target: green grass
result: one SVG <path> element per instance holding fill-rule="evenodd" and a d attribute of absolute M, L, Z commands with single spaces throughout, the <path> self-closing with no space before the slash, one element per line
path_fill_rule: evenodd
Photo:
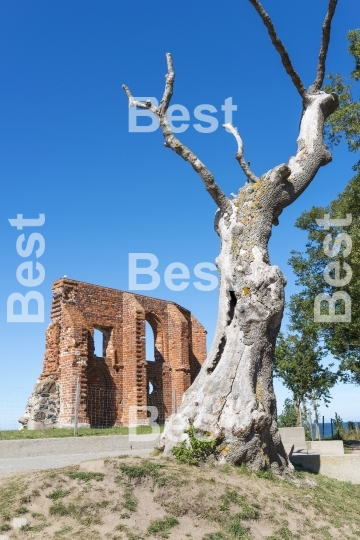
<path fill-rule="evenodd" d="M 57 500 L 64 497 L 68 496 L 70 493 L 70 491 L 68 490 L 64 490 L 58 489 L 47 495 L 45 496 L 48 498 L 53 500 Z"/>
<path fill-rule="evenodd" d="M 1 487 L 0 492 L 0 517 L 7 518 L 11 514 L 15 514 L 14 511 L 9 511 L 15 506 L 19 507 L 22 497 L 25 492 L 27 488 L 27 484 L 21 479 L 17 479 L 13 480 L 6 481 Z"/>
<path fill-rule="evenodd" d="M 52 429 L 40 430 L 29 430 L 25 429 L 0 431 L 0 440 L 31 439 L 61 438 L 74 436 L 74 432 L 73 428 L 50 428 Z M 129 427 L 111 427 L 109 428 L 79 428 L 78 433 L 78 437 L 93 436 L 120 435 L 129 435 Z M 151 426 L 139 426 L 135 429 L 137 434 L 151 434 L 152 430 Z M 163 426 L 160 426 L 160 430 L 163 431 Z"/>
<path fill-rule="evenodd" d="M 70 471 L 66 474 L 72 479 L 76 479 L 88 482 L 92 480 L 101 481 L 104 479 L 104 473 L 95 472 L 75 471 Z"/>
<path fill-rule="evenodd" d="M 133 486 L 131 482 L 125 480 L 123 476 L 119 475 L 114 478 L 114 481 L 124 489 L 123 498 L 124 496 L 124 503 L 123 505 L 125 509 L 134 512 L 136 512 L 138 500 L 134 497 L 133 492 Z M 120 518 L 124 519 L 123 515 L 129 517 L 128 514 L 121 514 Z"/>
<path fill-rule="evenodd" d="M 147 530 L 148 533 L 158 537 L 164 538 L 168 538 L 170 534 L 170 529 L 175 526 L 179 524 L 178 519 L 172 516 L 167 516 L 161 520 L 156 520 L 152 522 L 149 526 Z"/>

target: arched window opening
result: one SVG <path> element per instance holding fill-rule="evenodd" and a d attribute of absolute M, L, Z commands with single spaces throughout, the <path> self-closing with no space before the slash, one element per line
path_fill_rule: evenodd
<path fill-rule="evenodd" d="M 154 390 L 154 386 L 152 381 L 149 381 L 148 386 L 148 393 L 149 395 L 153 394 Z"/>
<path fill-rule="evenodd" d="M 146 335 L 145 334 L 146 340 L 146 360 L 149 361 L 155 361 L 155 342 L 154 333 L 152 328 L 150 324 L 146 321 L 146 325 L 145 329 Z"/>
<path fill-rule="evenodd" d="M 104 341 L 104 336 L 102 331 L 96 328 L 94 328 L 94 352 L 95 356 L 99 357 L 103 357 Z"/>

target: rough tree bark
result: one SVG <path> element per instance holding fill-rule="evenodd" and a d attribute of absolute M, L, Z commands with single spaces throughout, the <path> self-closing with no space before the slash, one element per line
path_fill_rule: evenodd
<path fill-rule="evenodd" d="M 311 182 L 320 168 L 331 161 L 331 155 L 323 143 L 323 129 L 325 120 L 338 106 L 337 96 L 321 92 L 330 33 L 330 27 L 337 0 L 330 0 L 324 24 L 317 72 L 314 84 L 306 90 L 273 26 L 271 20 L 258 0 L 249 0 L 256 10 L 267 28 L 273 44 L 302 99 L 303 110 L 297 142 L 298 148 L 296 155 L 290 159 L 288 164 L 280 164 L 258 178 L 253 174 L 243 155 L 243 143 L 237 130 L 231 123 L 223 126 L 235 136 L 238 148 L 235 156 L 250 181 L 230 200 L 224 194 L 205 165 L 172 134 L 166 114 L 171 99 L 175 77 L 171 55 L 167 54 L 168 70 L 164 95 L 158 108 L 151 103 L 135 101 L 128 87 L 123 87 L 129 99 L 129 105 L 149 109 L 158 117 L 166 145 L 189 162 L 202 179 L 206 188 L 218 206 L 214 226 L 221 240 L 221 251 L 217 261 L 220 278 L 219 309 L 217 326 L 211 349 L 198 377 L 184 395 L 181 406 L 176 414 L 168 419 L 159 445 L 169 456 L 173 447 L 187 437 L 185 431 L 192 423 L 200 434 L 208 434 L 217 440 L 215 456 L 218 463 L 246 464 L 254 470 L 270 467 L 279 474 L 289 474 L 292 467 L 284 450 L 276 423 L 276 400 L 273 388 L 273 358 L 276 339 L 283 315 L 285 278 L 277 266 L 271 266 L 268 251 L 268 243 L 273 225 L 278 225 L 278 217 L 283 209 L 295 201 Z"/>

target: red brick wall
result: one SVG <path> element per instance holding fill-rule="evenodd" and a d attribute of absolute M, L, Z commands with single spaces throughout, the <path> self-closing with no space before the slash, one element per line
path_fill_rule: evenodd
<path fill-rule="evenodd" d="M 159 419 L 163 420 L 173 413 L 175 389 L 178 407 L 181 402 L 183 393 L 191 385 L 206 357 L 206 331 L 190 312 L 175 303 L 63 278 L 52 285 L 54 294 L 51 315 L 51 323 L 46 334 L 46 349 L 41 379 L 52 375 L 60 384 L 60 425 L 71 425 L 74 421 L 76 384 L 80 381 L 79 423 L 96 426 L 125 425 L 132 423 L 131 408 L 142 407 L 146 410 L 137 410 L 136 423 L 148 423 L 146 405 L 157 406 L 159 413 Z M 155 350 L 153 363 L 146 361 L 145 324 L 147 320 L 154 331 Z M 94 328 L 103 331 L 105 347 L 105 357 L 97 357 L 94 353 Z M 154 382 L 154 392 L 149 395 L 149 380 Z"/>

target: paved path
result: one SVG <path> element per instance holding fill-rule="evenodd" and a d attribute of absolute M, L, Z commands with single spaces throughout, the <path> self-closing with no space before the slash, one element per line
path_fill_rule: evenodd
<path fill-rule="evenodd" d="M 153 448 L 123 451 L 119 450 L 117 451 L 107 452 L 72 454 L 66 454 L 31 457 L 12 458 L 0 459 L 0 476 L 34 470 L 43 470 L 55 468 L 59 468 L 80 463 L 86 461 L 108 457 L 115 457 L 121 455 L 139 455 L 150 454 Z"/>

